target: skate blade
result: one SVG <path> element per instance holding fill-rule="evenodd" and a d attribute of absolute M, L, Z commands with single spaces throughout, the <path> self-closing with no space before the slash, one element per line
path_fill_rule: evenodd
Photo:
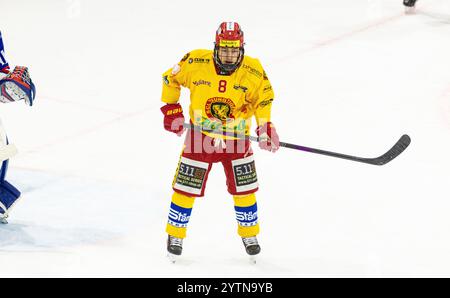
<path fill-rule="evenodd" d="M 180 256 L 169 253 L 167 253 L 167 257 L 170 262 L 170 263 L 174 264 L 179 260 Z"/>
<path fill-rule="evenodd" d="M 1 218 L 0 220 L 0 224 L 8 224 L 8 222 L 6 218 Z"/>

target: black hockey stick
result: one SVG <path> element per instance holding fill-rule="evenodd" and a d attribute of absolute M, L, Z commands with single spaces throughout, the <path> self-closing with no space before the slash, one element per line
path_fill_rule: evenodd
<path fill-rule="evenodd" d="M 411 138 L 405 134 L 399 139 L 391 149 L 384 154 L 378 157 L 374 158 L 366 158 L 348 155 L 324 150 L 303 146 L 282 142 L 280 142 L 280 147 L 283 147 L 302 151 L 334 157 L 368 164 L 377 165 L 381 166 L 386 164 L 398 156 L 409 146 L 411 142 Z M 241 139 L 248 139 L 252 141 L 258 142 L 260 138 L 252 136 L 248 136 L 240 134 L 231 133 L 220 130 L 205 129 L 199 126 L 195 126 L 184 122 L 183 127 L 196 131 L 220 134 Z"/>

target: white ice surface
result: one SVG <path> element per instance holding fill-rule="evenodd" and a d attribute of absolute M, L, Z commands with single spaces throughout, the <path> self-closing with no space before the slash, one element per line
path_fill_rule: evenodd
<path fill-rule="evenodd" d="M 30 108 L 21 103 L 1 105 L 0 114 L 10 139 L 21 151 L 11 162 L 8 180 L 23 191 L 23 197 L 12 212 L 9 225 L 0 226 L 0 277 L 19 276 L 63 276 L 226 277 L 373 276 L 450 276 L 450 136 L 450 3 L 446 0 L 419 0 L 417 14 L 405 16 L 401 0 L 359 0 L 225 1 L 170 1 L 0 0 L 0 25 L 9 62 L 13 65 L 28 65 L 37 88 L 36 106 Z M 245 30 L 247 54 L 260 58 L 273 84 L 277 96 L 273 108 L 273 120 L 283 141 L 351 154 L 371 157 L 382 154 L 405 132 L 414 140 L 405 153 L 386 166 L 378 167 L 284 149 L 273 155 L 255 149 L 260 186 L 258 197 L 262 251 L 256 265 L 250 265 L 237 233 L 232 200 L 226 189 L 221 165 L 214 166 L 208 181 L 207 196 L 196 201 L 181 261 L 174 265 L 165 259 L 165 225 L 171 194 L 171 183 L 183 140 L 163 131 L 160 110 L 161 74 L 191 49 L 211 48 L 216 27 L 223 20 L 237 20 Z M 181 103 L 188 109 L 188 93 L 183 91 Z"/>

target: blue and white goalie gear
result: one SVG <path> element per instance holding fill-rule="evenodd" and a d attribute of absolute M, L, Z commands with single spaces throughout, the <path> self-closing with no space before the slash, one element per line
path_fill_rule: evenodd
<path fill-rule="evenodd" d="M 12 207 L 15 203 L 20 197 L 21 193 L 15 187 L 5 180 L 1 182 L 0 187 L 0 219 L 3 223 L 7 223 L 6 220 Z"/>
<path fill-rule="evenodd" d="M 23 100 L 31 107 L 35 98 L 35 87 L 30 77 L 29 72 L 27 67 L 16 66 L 13 72 L 9 73 L 6 77 L 0 80 L 0 101 L 4 103 Z"/>
<path fill-rule="evenodd" d="M 8 160 L 2 162 L 2 165 L 0 171 L 0 223 L 7 223 L 6 219 L 12 207 L 19 198 L 21 194 L 15 187 L 5 180 L 6 173 L 8 168 Z"/>
<path fill-rule="evenodd" d="M 6 60 L 5 55 L 4 46 L 1 33 L 0 31 L 0 72 L 5 73 L 9 73 L 9 66 L 7 61 Z"/>

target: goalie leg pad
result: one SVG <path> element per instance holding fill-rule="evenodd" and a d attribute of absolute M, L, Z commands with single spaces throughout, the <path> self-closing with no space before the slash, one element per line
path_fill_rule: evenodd
<path fill-rule="evenodd" d="M 8 215 L 9 212 L 14 204 L 19 198 L 21 194 L 19 190 L 18 190 L 12 185 L 8 182 L 7 181 L 3 181 L 0 185 L 0 216 L 4 216 Z"/>
<path fill-rule="evenodd" d="M 2 166 L 0 170 L 0 217 L 7 217 L 8 213 L 14 204 L 19 198 L 21 194 L 15 187 L 5 180 L 5 178 L 8 166 L 8 160 L 2 162 Z"/>

